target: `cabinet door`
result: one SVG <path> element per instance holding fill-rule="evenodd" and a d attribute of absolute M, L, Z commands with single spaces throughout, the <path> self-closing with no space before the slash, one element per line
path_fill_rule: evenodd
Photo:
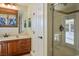
<path fill-rule="evenodd" d="M 6 56 L 7 54 L 7 43 L 5 42 L 0 42 L 0 56 Z"/>
<path fill-rule="evenodd" d="M 1 55 L 3 56 L 7 56 L 7 42 L 3 42 L 1 46 Z"/>
<path fill-rule="evenodd" d="M 27 45 L 26 45 L 28 49 L 28 52 L 32 51 L 31 50 L 31 39 L 27 39 Z"/>
<path fill-rule="evenodd" d="M 18 53 L 18 41 L 12 41 L 8 42 L 8 55 L 11 56 L 9 55 L 13 56 L 11 55 L 17 55 Z"/>
<path fill-rule="evenodd" d="M 24 40 L 20 40 L 19 43 L 19 53 L 22 54 L 26 53 L 30 53 L 30 47 L 31 49 L 30 43 L 30 39 L 22 39 Z"/>
<path fill-rule="evenodd" d="M 22 54 L 26 53 L 27 51 L 27 46 L 26 48 L 27 42 L 27 40 L 23 39 L 24 40 L 20 40 L 19 43 L 19 53 Z"/>
<path fill-rule="evenodd" d="M 1 43 L 0 45 L 0 57 L 1 55 Z"/>

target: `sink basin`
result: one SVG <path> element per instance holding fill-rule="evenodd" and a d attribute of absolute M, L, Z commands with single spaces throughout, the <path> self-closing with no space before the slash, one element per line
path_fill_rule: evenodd
<path fill-rule="evenodd" d="M 20 39 L 27 38 L 31 38 L 25 35 L 16 35 L 18 36 L 14 36 L 4 37 L 0 37 L 0 41 L 12 40 Z"/>

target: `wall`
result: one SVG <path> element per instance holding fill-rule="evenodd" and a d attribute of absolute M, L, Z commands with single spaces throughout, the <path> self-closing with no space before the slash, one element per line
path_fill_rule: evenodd
<path fill-rule="evenodd" d="M 20 26 L 21 28 L 20 29 L 22 33 L 25 29 L 24 27 L 24 23 L 25 21 L 23 20 L 27 20 L 27 9 L 26 8 L 28 7 L 20 5 L 19 6 L 19 15 L 20 19 L 19 17 L 20 22 Z"/>
<path fill-rule="evenodd" d="M 26 31 L 28 35 L 32 36 L 32 28 L 30 27 L 28 27 L 28 24 L 29 18 L 32 20 L 31 17 L 32 19 L 32 12 L 33 6 L 32 8 L 33 4 L 34 3 L 27 3 L 26 6 L 28 8 L 24 9 L 27 11 L 24 16 L 25 17 L 26 17 L 27 28 L 26 26 L 26 28 L 22 27 L 24 28 L 23 30 L 25 33 Z M 31 22 L 32 22 L 33 21 L 31 21 Z M 23 26 L 24 26 L 24 25 L 23 24 Z M 32 25 L 31 24 L 31 26 L 32 26 Z"/>
<path fill-rule="evenodd" d="M 4 27 L 2 28 L 1 26 L 0 31 L 0 35 L 4 35 L 6 33 L 10 35 L 17 35 L 18 33 L 18 27 L 13 28 L 7 27 L 8 28 Z"/>
<path fill-rule="evenodd" d="M 75 18 L 76 22 L 75 20 L 75 27 L 76 25 L 75 30 L 75 38 L 76 42 L 75 40 L 76 45 L 75 45 L 77 50 L 79 51 L 79 12 L 75 14 L 76 16 L 76 20 Z M 79 54 L 79 53 L 78 52 L 78 54 Z"/>
<path fill-rule="evenodd" d="M 75 25 L 76 26 L 75 29 L 75 41 L 76 39 L 75 44 L 76 42 L 75 46 L 78 51 L 77 52 L 78 56 L 79 54 L 79 12 L 75 13 L 76 18 Z M 77 5 L 77 10 L 79 10 L 79 2 Z"/>

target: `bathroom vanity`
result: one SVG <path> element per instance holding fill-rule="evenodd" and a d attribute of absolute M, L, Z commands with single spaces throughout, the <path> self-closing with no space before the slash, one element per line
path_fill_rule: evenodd
<path fill-rule="evenodd" d="M 3 39 L 0 38 L 1 39 L 0 42 L 0 56 L 17 56 L 25 54 L 30 53 L 31 49 L 31 38 L 26 38 L 20 37 L 22 38 L 12 38 L 14 39 L 10 38 L 3 38 L 5 39 L 1 38 Z"/>
<path fill-rule="evenodd" d="M 11 9 L 7 8 L 4 8 L 0 7 L 0 30 L 1 28 L 0 36 L 1 34 L 0 39 L 0 56 L 14 56 L 21 55 L 25 54 L 30 53 L 31 49 L 31 38 L 26 35 L 26 34 L 18 36 L 20 33 L 21 35 L 21 32 L 23 32 L 20 27 L 24 28 L 20 25 L 22 25 L 20 22 L 22 21 L 21 17 L 22 19 L 22 14 L 20 17 L 20 13 L 19 15 L 18 10 Z M 7 21 L 4 21 L 5 20 Z M 19 25 L 21 26 L 18 26 Z M 5 28 L 2 28 L 3 27 Z M 19 30 L 18 29 L 19 27 Z M 19 34 L 18 33 L 19 31 Z M 11 35 L 8 35 L 9 34 Z"/>

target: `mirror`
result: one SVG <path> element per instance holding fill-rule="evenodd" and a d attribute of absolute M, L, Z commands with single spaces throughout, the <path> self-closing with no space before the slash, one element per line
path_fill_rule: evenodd
<path fill-rule="evenodd" d="M 18 12 L 17 10 L 8 9 L 4 8 L 0 8 L 0 27 L 17 27 L 17 22 L 18 18 L 17 20 L 18 16 L 17 18 Z"/>

